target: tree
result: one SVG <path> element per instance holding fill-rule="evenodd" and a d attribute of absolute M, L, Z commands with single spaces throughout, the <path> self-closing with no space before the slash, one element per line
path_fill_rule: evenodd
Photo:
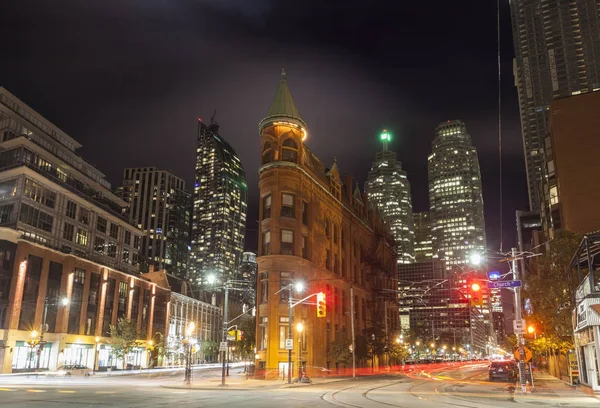
<path fill-rule="evenodd" d="M 173 349 L 169 345 L 167 340 L 163 334 L 159 332 L 156 332 L 152 340 L 154 345 L 150 349 L 154 358 L 154 356 L 161 361 L 164 361 L 164 359 L 169 359 L 174 353 Z M 165 364 L 160 362 L 159 362 L 159 364 Z"/>
<path fill-rule="evenodd" d="M 340 364 L 348 364 L 352 359 L 352 354 L 350 350 L 352 342 L 344 329 L 336 336 L 335 340 L 331 343 L 328 358 L 336 363 L 336 368 Z"/>
<path fill-rule="evenodd" d="M 571 288 L 571 276 L 570 262 L 580 242 L 580 237 L 576 234 L 566 230 L 562 230 L 556 233 L 555 237 L 549 244 L 549 249 L 544 255 L 539 257 L 535 263 L 536 272 L 529 275 L 525 282 L 524 299 L 528 299 L 531 313 L 528 319 L 539 322 L 540 329 L 549 336 L 563 337 L 572 335 L 571 315 L 573 306 L 571 302 L 572 295 Z"/>
<path fill-rule="evenodd" d="M 400 362 L 405 361 L 409 354 L 408 349 L 405 345 L 405 344 L 395 342 L 389 346 L 389 357 L 392 359 L 396 360 L 396 362 Z"/>
<path fill-rule="evenodd" d="M 138 344 L 138 337 L 137 324 L 128 319 L 124 318 L 119 318 L 115 326 L 110 325 L 111 343 L 111 350 L 116 357 L 123 360 L 123 368 L 126 369 L 126 357 L 132 348 Z"/>
<path fill-rule="evenodd" d="M 203 343 L 202 341 L 201 351 L 205 358 L 206 357 L 212 357 L 217 355 L 219 349 L 219 345 L 217 342 L 211 341 L 204 341 Z"/>
<path fill-rule="evenodd" d="M 250 356 L 253 360 L 254 356 L 254 350 L 256 346 L 256 319 L 254 316 L 252 319 L 244 321 L 239 327 L 243 334 L 242 338 L 236 342 L 236 346 L 240 351 L 241 357 L 247 360 Z"/>

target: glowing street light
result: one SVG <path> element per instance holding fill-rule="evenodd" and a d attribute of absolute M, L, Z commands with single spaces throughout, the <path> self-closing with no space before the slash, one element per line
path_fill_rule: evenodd
<path fill-rule="evenodd" d="M 482 261 L 482 257 L 480 253 L 474 252 L 469 257 L 470 264 L 475 265 L 473 266 L 478 266 L 480 265 Z"/>

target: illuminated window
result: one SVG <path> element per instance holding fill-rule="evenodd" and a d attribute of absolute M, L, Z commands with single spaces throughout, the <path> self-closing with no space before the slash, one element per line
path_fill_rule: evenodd
<path fill-rule="evenodd" d="M 282 195 L 282 199 L 281 216 L 283 217 L 287 217 L 294 218 L 295 216 L 294 195 L 283 193 Z"/>
<path fill-rule="evenodd" d="M 282 161 L 297 162 L 298 147 L 295 141 L 289 138 L 283 142 L 282 147 Z"/>
<path fill-rule="evenodd" d="M 284 255 L 294 255 L 294 231 L 290 230 L 282 229 L 281 232 L 281 242 L 280 253 Z"/>
<path fill-rule="evenodd" d="M 271 252 L 270 231 L 267 231 L 263 233 L 262 251 L 262 255 L 269 255 L 272 253 Z"/>
<path fill-rule="evenodd" d="M 267 219 L 271 217 L 271 195 L 269 195 L 263 198 L 263 219 Z"/>
<path fill-rule="evenodd" d="M 553 205 L 558 204 L 559 202 L 559 200 L 556 186 L 552 186 L 550 189 L 550 204 Z"/>

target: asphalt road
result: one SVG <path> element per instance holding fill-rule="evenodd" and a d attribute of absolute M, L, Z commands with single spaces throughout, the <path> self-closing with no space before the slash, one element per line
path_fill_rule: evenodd
<path fill-rule="evenodd" d="M 0 407 L 26 408 L 135 407 L 167 407 L 171 408 L 208 407 L 242 408 L 289 407 L 331 408 L 336 406 L 349 407 L 382 408 L 394 407 L 403 408 L 469 408 L 543 406 L 600 407 L 600 401 L 590 397 L 569 400 L 540 396 L 533 397 L 523 396 L 516 398 L 510 387 L 514 384 L 487 381 L 487 366 L 483 364 L 465 366 L 445 366 L 411 372 L 407 376 L 395 375 L 351 379 L 286 388 L 280 383 L 268 386 L 243 389 L 219 389 L 219 370 L 194 371 L 194 385 L 192 389 L 185 389 L 181 372 L 169 372 L 140 375 L 85 378 L 46 378 L 6 377 L 0 378 Z M 230 381 L 242 381 L 238 370 L 232 370 Z M 205 388 L 198 388 L 202 383 Z"/>

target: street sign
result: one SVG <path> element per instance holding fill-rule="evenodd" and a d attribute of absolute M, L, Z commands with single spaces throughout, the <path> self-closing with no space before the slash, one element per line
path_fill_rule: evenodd
<path fill-rule="evenodd" d="M 491 280 L 499 280 L 500 278 L 500 272 L 498 271 L 492 271 L 488 272 L 488 279 Z"/>
<path fill-rule="evenodd" d="M 514 280 L 512 281 L 499 281 L 487 282 L 487 287 L 491 289 L 504 288 L 508 288 L 521 287 L 523 283 L 519 280 Z"/>
<path fill-rule="evenodd" d="M 292 350 L 293 348 L 293 339 L 289 339 L 288 337 L 285 342 L 285 349 L 288 350 Z"/>
<path fill-rule="evenodd" d="M 524 358 L 524 362 L 528 362 L 532 359 L 533 355 L 531 351 L 531 350 L 526 347 L 524 347 L 524 354 L 525 354 Z M 519 351 L 519 348 L 517 347 L 514 352 L 514 356 L 517 361 L 520 361 L 521 359 L 521 355 Z"/>
<path fill-rule="evenodd" d="M 219 352 L 220 351 L 227 351 L 228 346 L 228 342 L 226 341 L 224 342 L 220 342 Z"/>
<path fill-rule="evenodd" d="M 525 319 L 521 319 L 521 321 L 514 320 L 513 323 L 514 334 L 525 334 L 526 326 L 526 324 Z"/>

